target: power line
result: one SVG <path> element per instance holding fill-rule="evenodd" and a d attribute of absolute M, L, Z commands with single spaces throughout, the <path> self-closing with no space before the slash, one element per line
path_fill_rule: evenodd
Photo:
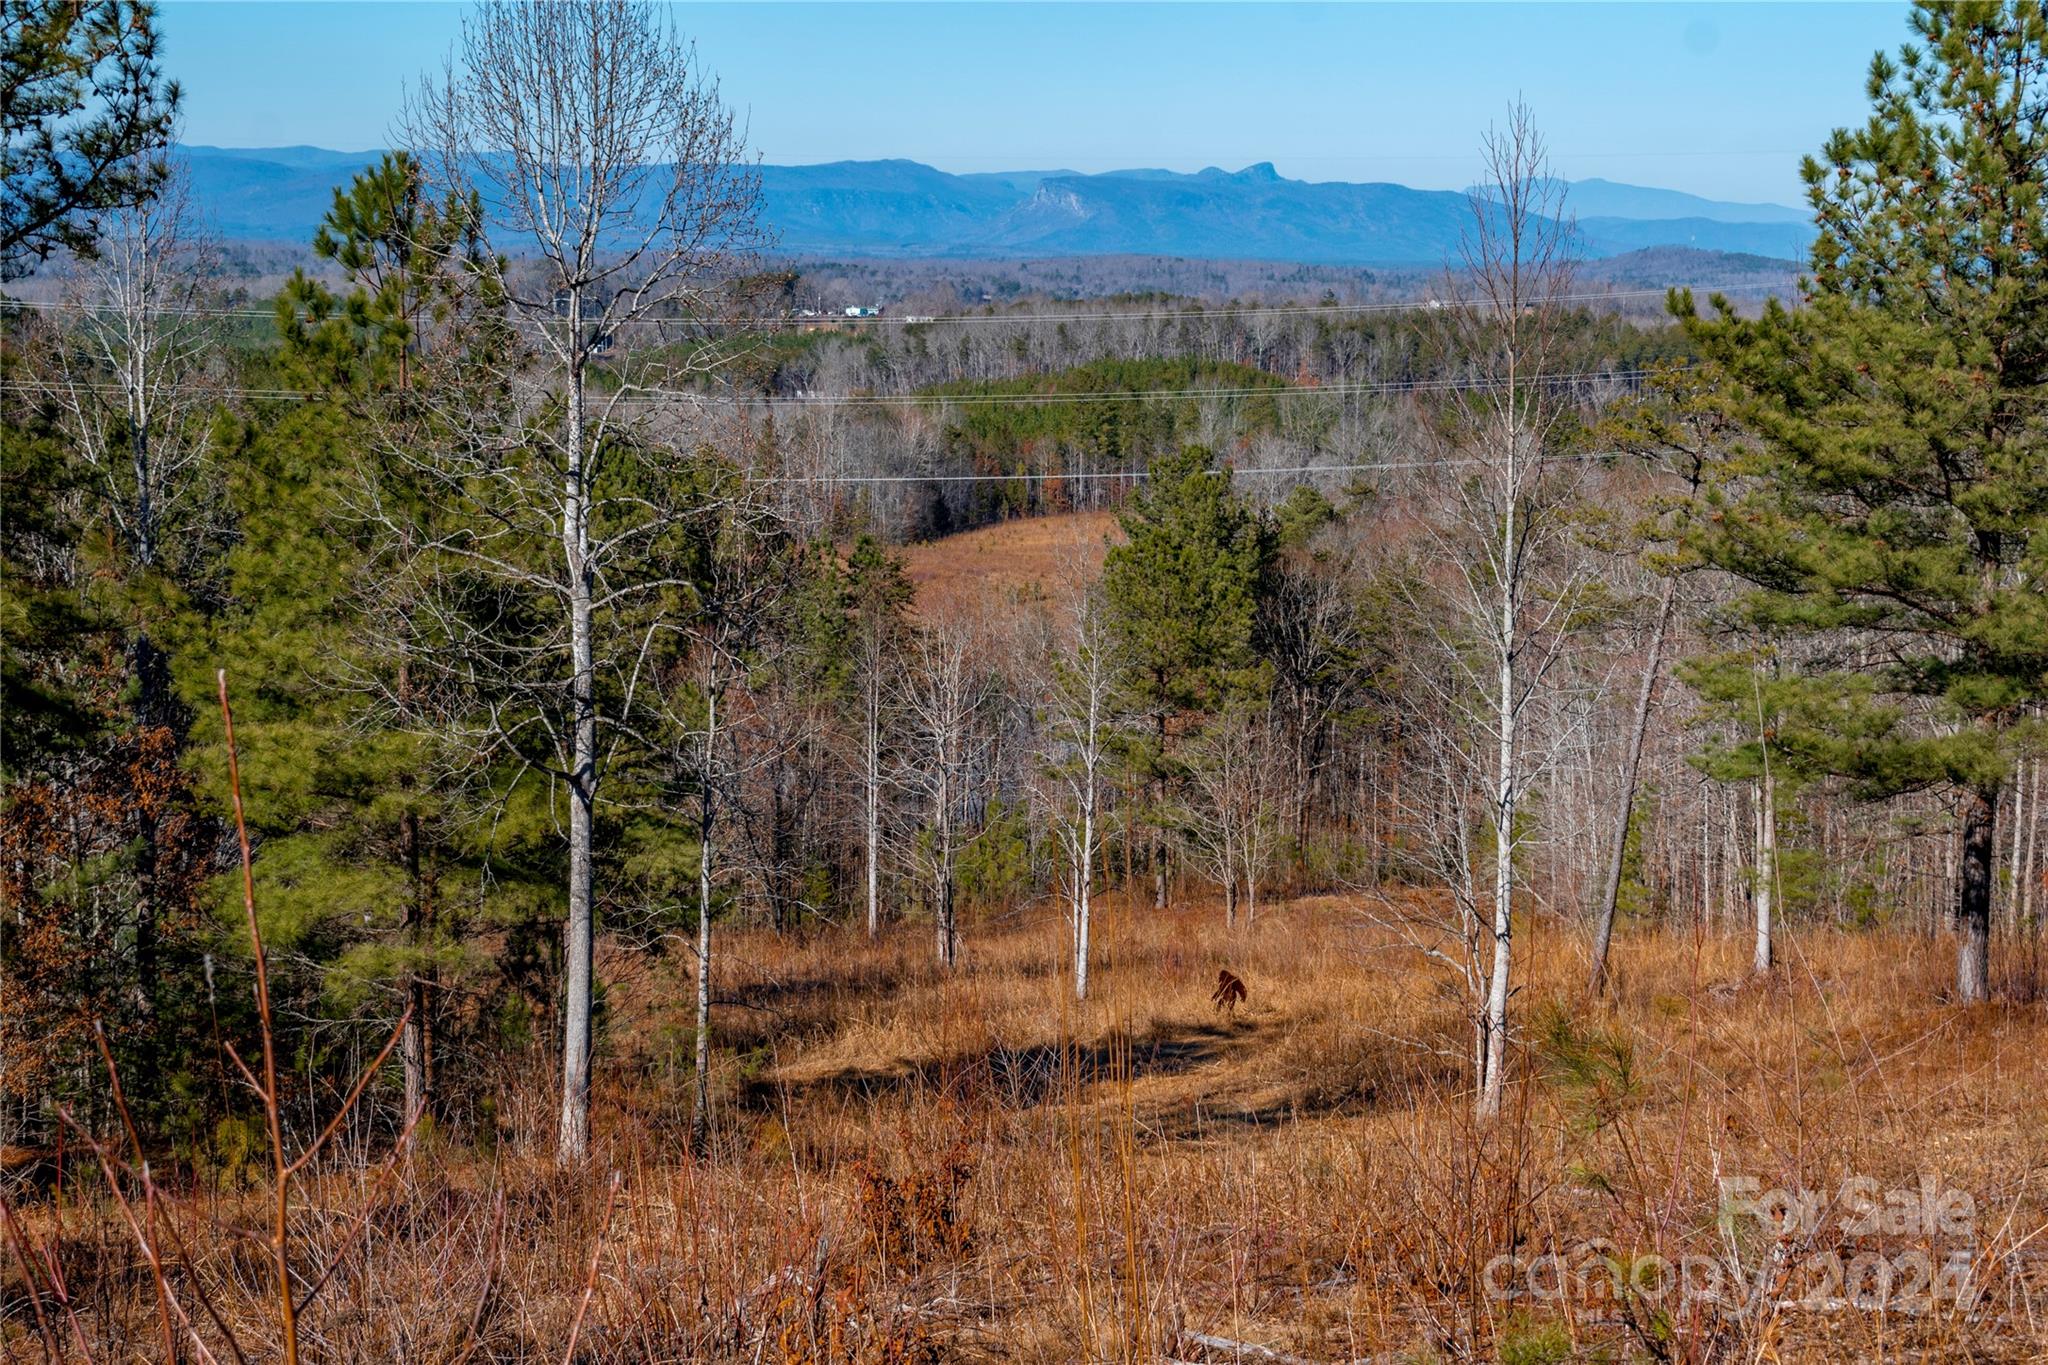
<path fill-rule="evenodd" d="M 749 476 L 749 482 L 764 485 L 827 486 L 933 484 L 1082 482 L 1146 479 L 1149 470 L 1119 470 L 1115 471 L 1023 472 L 1011 474 L 799 475 L 777 476 Z M 1213 466 L 1204 472 L 1236 476 L 1299 476 L 1319 474 L 1393 472 L 1486 466 L 1492 462 L 1481 459 L 1445 459 L 1441 460 L 1322 464 L 1272 467 Z M 1622 458 L 1626 451 L 1593 451 L 1539 458 L 1541 464 L 1581 463 Z"/>
<path fill-rule="evenodd" d="M 1228 386 L 1180 389 L 1122 390 L 1012 394 L 796 395 L 787 396 L 707 394 L 655 389 L 624 397 L 592 396 L 591 407 L 655 408 L 677 404 L 819 408 L 1026 407 L 1121 401 L 1237 400 L 1254 398 L 1367 397 L 1436 392 L 1486 392 L 1508 387 L 1505 380 L 1441 378 L 1386 381 L 1341 381 L 1318 385 Z M 337 392 L 183 384 L 156 385 L 156 389 L 264 401 L 307 401 L 341 397 Z M 1661 371 L 1637 367 L 1531 375 L 1515 382 L 1549 387 L 1586 383 L 1632 383 L 1648 378 Z M 63 386 L 69 391 L 118 398 L 128 391 L 121 385 L 103 382 Z M 17 380 L 0 383 L 0 391 L 38 394 L 55 387 Z"/>
<path fill-rule="evenodd" d="M 802 395 L 781 397 L 733 398 L 725 401 L 820 407 L 1041 406 L 1117 401 L 1382 396 L 1429 392 L 1486 391 L 1505 387 L 1506 381 L 1494 379 L 1471 380 L 1446 378 L 1385 381 L 1342 381 L 1311 385 L 1236 386 L 1180 389 L 1126 390 L 1008 394 Z M 1658 372 L 1638 366 L 1634 368 L 1532 375 L 1519 382 L 1549 386 L 1599 382 L 1636 382 Z M 671 391 L 653 391 L 651 398 L 696 397 Z"/>
<path fill-rule="evenodd" d="M 765 485 L 806 486 L 882 486 L 924 484 L 1024 483 L 1134 481 L 1150 477 L 1147 470 L 941 474 L 778 475 L 749 477 L 749 482 Z M 1252 467 L 1216 466 L 1207 472 L 1249 477 L 1308 476 L 1323 474 L 1392 472 L 1481 466 L 1490 462 L 1478 459 L 1442 459 L 1437 460 Z M 1328 393 L 1330 389 L 1284 388 L 1228 391 L 1161 391 L 1099 395 L 1112 398 L 1184 398 L 1230 392 L 1277 396 Z M 1401 392 L 1450 388 L 1483 389 L 1503 387 L 1501 381 L 1409 381 L 1404 384 L 1375 386 L 1373 392 Z M 305 400 L 331 396 L 308 391 L 243 389 L 205 389 L 201 386 L 183 386 L 187 391 L 200 390 L 220 396 Z M 1653 372 L 1638 369 L 1536 376 L 1537 382 L 1554 383 L 1644 377 Z M 1626 452 L 1594 451 L 1543 458 L 1542 463 L 1573 463 L 1620 458 Z M 17 381 L 0 383 L 0 391 L 40 391 L 39 386 Z M 117 386 L 86 386 L 86 392 L 119 393 Z M 907 398 L 908 402 L 951 400 Z M 1065 395 L 1078 400 L 1086 395 Z"/>
<path fill-rule="evenodd" d="M 145 385 L 150 391 L 158 393 L 172 392 L 226 398 L 285 401 L 307 401 L 341 396 L 333 392 L 217 386 L 193 383 L 165 383 Z M 40 384 L 21 380 L 0 382 L 0 391 L 35 394 L 49 393 L 60 390 L 65 393 L 109 397 L 123 397 L 130 391 L 128 387 L 110 382 Z"/>

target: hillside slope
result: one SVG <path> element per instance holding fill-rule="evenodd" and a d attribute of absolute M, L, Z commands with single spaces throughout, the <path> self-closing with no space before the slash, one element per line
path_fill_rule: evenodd
<path fill-rule="evenodd" d="M 1117 518 L 1112 512 L 1083 512 L 1020 518 L 907 547 L 903 553 L 921 615 L 981 602 L 999 603 L 1038 599 L 1060 589 L 1070 578 L 1092 574 L 1117 534 Z"/>

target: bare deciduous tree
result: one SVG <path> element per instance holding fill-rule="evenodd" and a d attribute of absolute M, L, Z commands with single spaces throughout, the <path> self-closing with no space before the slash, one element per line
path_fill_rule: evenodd
<path fill-rule="evenodd" d="M 1362 617 L 1353 596 L 1358 569 L 1336 554 L 1312 553 L 1285 557 L 1260 606 L 1259 632 L 1265 656 L 1272 665 L 1276 718 L 1283 720 L 1288 761 L 1289 821 L 1298 859 L 1309 854 L 1309 814 L 1319 774 L 1329 756 L 1333 727 L 1344 711 L 1359 704 L 1370 683 Z"/>
<path fill-rule="evenodd" d="M 1595 919 L 1588 989 L 1596 997 L 1605 989 L 1610 945 L 1620 898 L 1629 833 L 1634 815 L 1643 752 L 1679 588 L 1678 564 L 1656 564 L 1661 580 L 1637 688 L 1622 766 L 1620 790 Z M 1726 424 L 1697 399 L 1681 372 L 1660 375 L 1654 396 L 1611 424 L 1623 444 L 1648 456 L 1681 482 L 1681 491 L 1665 505 L 1653 505 L 1653 512 L 1681 519 L 1691 510 L 1703 480 L 1707 459 L 1730 439 Z"/>
<path fill-rule="evenodd" d="M 1186 832 L 1193 847 L 1224 893 L 1226 926 L 1237 927 L 1241 887 L 1245 898 L 1247 926 L 1256 919 L 1258 888 L 1269 868 L 1278 839 L 1277 790 L 1284 754 L 1269 710 L 1238 703 L 1229 708 L 1194 739 L 1186 758 L 1191 799 L 1185 809 Z"/>
<path fill-rule="evenodd" d="M 1088 990 L 1093 886 L 1106 821 L 1103 810 L 1118 721 L 1113 706 L 1116 684 L 1112 634 L 1105 616 L 1099 581 L 1069 583 L 1063 618 L 1055 625 L 1054 650 L 1042 724 L 1041 763 L 1053 786 L 1052 823 L 1064 854 L 1076 1000 L 1086 1000 Z"/>
<path fill-rule="evenodd" d="M 1441 709 L 1467 736 L 1440 751 L 1481 768 L 1492 865 L 1485 915 L 1487 942 L 1476 1012 L 1477 1110 L 1482 1117 L 1498 1114 L 1504 1088 L 1513 964 L 1513 915 L 1524 798 L 1547 760 L 1525 725 L 1567 638 L 1565 626 L 1578 587 L 1574 571 L 1562 565 L 1564 481 L 1554 459 L 1558 420 L 1567 409 L 1557 375 L 1564 366 L 1574 229 L 1565 211 L 1563 184 L 1550 173 L 1545 146 L 1525 105 L 1484 140 L 1485 182 L 1473 193 L 1472 220 L 1459 269 L 1448 274 L 1440 317 L 1474 372 L 1426 426 L 1436 444 L 1443 474 L 1440 511 L 1427 522 L 1439 566 L 1428 582 L 1442 603 L 1422 617 L 1438 635 L 1447 669 L 1439 680 Z"/>
<path fill-rule="evenodd" d="M 145 575 L 164 567 L 166 532 L 204 491 L 200 474 L 213 434 L 205 415 L 219 397 L 219 324 L 209 291 L 218 267 L 218 250 L 196 223 L 187 174 L 174 161 L 159 193 L 134 207 L 114 209 L 103 219 L 93 257 L 71 261 L 63 281 L 61 299 L 38 346 L 39 387 L 56 408 L 76 452 L 99 476 L 101 501 L 135 569 Z M 167 680 L 134 659 L 144 708 L 166 701 Z"/>
<path fill-rule="evenodd" d="M 867 933 L 871 939 L 879 935 L 882 921 L 882 867 L 884 854 L 887 765 L 897 721 L 894 703 L 906 634 L 904 612 L 914 593 L 903 573 L 902 562 L 869 537 L 860 538 L 848 557 L 850 599 L 851 659 L 859 757 L 860 811 L 864 904 Z"/>
<path fill-rule="evenodd" d="M 566 695 L 559 774 L 568 795 L 568 880 L 560 1160 L 578 1162 L 587 1150 L 593 954 L 593 827 L 601 764 L 597 616 L 626 597 L 659 591 L 659 578 L 627 577 L 619 569 L 661 525 L 653 502 L 623 479 L 603 495 L 604 464 L 637 448 L 618 439 L 635 397 L 711 367 L 720 356 L 698 325 L 722 305 L 722 292 L 742 258 L 757 244 L 758 178 L 746 164 L 741 132 L 693 53 L 652 9 L 625 0 L 509 0 L 481 5 L 464 23 L 460 55 L 441 80 L 424 85 L 407 115 L 405 132 L 446 186 L 478 203 L 488 245 L 487 283 L 538 362 L 509 377 L 528 390 L 527 407 L 558 412 L 557 420 L 527 422 L 526 437 L 543 445 L 554 496 L 542 501 L 538 482 L 522 490 L 522 512 L 550 512 L 561 556 L 544 585 L 564 617 L 561 661 Z M 660 321 L 672 324 L 660 361 L 618 366 L 598 391 L 592 374 L 620 332 Z"/>
<path fill-rule="evenodd" d="M 218 264 L 217 249 L 195 220 L 187 174 L 173 160 L 155 196 L 109 211 L 101 221 L 92 256 L 69 263 L 58 306 L 33 338 L 30 383 L 51 406 L 75 453 L 96 477 L 95 500 L 119 541 L 130 584 L 181 573 L 200 553 L 213 483 L 208 472 L 215 406 L 222 392 L 218 324 L 210 289 Z M 138 608 L 125 645 L 135 725 L 152 729 L 176 726 L 181 713 L 173 693 L 169 657 L 152 633 L 146 609 Z M 139 999 L 152 1000 L 158 923 L 158 836 L 156 816 L 144 802 L 139 805 L 134 954 Z"/>
<path fill-rule="evenodd" d="M 724 875 L 718 836 L 747 764 L 779 764 L 786 756 L 778 751 L 748 756 L 741 741 L 750 713 L 736 704 L 750 673 L 765 666 L 761 654 L 772 612 L 786 590 L 790 559 L 782 550 L 778 516 L 738 470 L 711 465 L 705 500 L 689 519 L 697 584 L 682 629 L 690 648 L 680 670 L 687 683 L 664 699 L 670 733 L 678 736 L 697 795 L 697 885 L 695 951 L 694 1087 L 691 1129 L 692 1150 L 707 1151 L 710 1138 L 713 938 L 716 887 Z"/>
<path fill-rule="evenodd" d="M 898 779 L 924 806 L 927 823 L 919 838 L 921 861 L 932 903 L 937 957 L 943 966 L 951 970 L 958 962 L 958 861 L 962 850 L 976 838 L 985 795 L 994 778 L 996 681 L 982 661 L 973 623 L 955 618 L 932 623 L 917 632 L 901 683 L 900 704 L 912 733 L 913 749 Z"/>
<path fill-rule="evenodd" d="M 860 716 L 860 762 L 864 905 L 867 934 L 871 939 L 879 935 L 882 917 L 881 879 L 884 827 L 884 803 L 887 713 L 895 659 L 889 636 L 863 622 L 855 642 L 854 659 Z"/>

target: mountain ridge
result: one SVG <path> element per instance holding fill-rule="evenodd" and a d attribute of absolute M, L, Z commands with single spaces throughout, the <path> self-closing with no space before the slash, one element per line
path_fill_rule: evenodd
<path fill-rule="evenodd" d="M 1295 261 L 1314 264 L 1415 265 L 1439 263 L 1456 252 L 1471 212 L 1471 197 L 1459 191 L 1421 190 L 1389 182 L 1305 181 L 1282 177 L 1270 161 L 1230 171 L 1213 165 L 1189 174 L 1148 167 L 1088 174 L 1063 169 L 949 173 L 910 159 L 896 159 L 760 166 L 764 215 L 784 253 L 963 259 L 1025 256 L 1154 255 Z M 1800 211 L 1783 205 L 1723 202 L 1673 190 L 1594 179 L 1570 184 L 1565 204 L 1576 212 L 1580 248 L 1594 260 L 1665 245 L 1795 260 L 1804 255 L 1813 233 Z M 185 147 L 197 201 L 226 238 L 306 242 L 331 203 L 333 189 L 381 154 L 309 147 L 235 148 Z"/>

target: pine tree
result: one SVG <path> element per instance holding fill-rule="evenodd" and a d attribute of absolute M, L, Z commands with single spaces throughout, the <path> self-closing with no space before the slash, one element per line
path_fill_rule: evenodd
<path fill-rule="evenodd" d="M 131 0 L 9 0 L 0 29 L 0 280 L 26 274 L 58 248 L 91 254 L 97 214 L 146 200 L 160 185 L 166 168 L 157 153 L 171 133 L 179 97 L 178 86 L 163 79 L 156 61 L 155 6 Z"/>
<path fill-rule="evenodd" d="M 2036 93 L 2048 64 L 2048 21 L 2036 0 L 1918 6 L 1911 23 L 1922 44 L 1873 60 L 1868 86 L 1874 110 L 1864 128 L 1838 131 L 1802 168 L 1819 229 L 1804 309 L 1774 305 L 1746 321 L 1722 298 L 1705 317 L 1683 293 L 1672 304 L 1712 369 L 1721 402 L 1756 438 L 1715 491 L 1703 553 L 1750 585 L 1748 607 L 1760 625 L 1829 644 L 1831 652 L 1800 676 L 1806 722 L 1780 731 L 1780 742 L 1816 770 L 1841 775 L 1864 797 L 1946 787 L 1962 797 L 1957 997 L 1987 998 L 1995 821 L 2023 710 L 2048 692 L 2048 452 L 2037 416 L 2048 380 L 2048 209 L 2048 110 Z"/>
<path fill-rule="evenodd" d="M 256 865 L 268 943 L 317 969 L 303 985 L 332 1012 L 386 1017 L 411 1008 L 399 1049 L 407 1115 L 429 1112 L 434 1100 L 433 1064 L 445 986 L 475 975 L 480 963 L 459 944 L 454 908 L 475 902 L 484 850 L 457 834 L 457 765 L 436 740 L 413 661 L 422 646 L 407 568 L 412 548 L 383 535 L 366 509 L 405 492 L 405 482 L 379 466 L 390 445 L 382 433 L 406 400 L 416 359 L 458 303 L 460 276 L 446 266 L 469 242 L 470 216 L 460 202 L 425 203 L 416 166 L 402 153 L 388 154 L 341 189 L 314 242 L 316 253 L 343 268 L 344 294 L 297 272 L 278 298 L 279 383 L 320 394 L 315 400 L 258 412 L 233 463 L 230 500 L 240 535 L 228 562 L 227 606 L 185 665 L 185 688 L 208 746 L 200 756 L 215 796 L 225 790 L 216 713 L 205 705 L 216 666 L 226 666 L 234 689 L 251 824 L 263 844 Z M 240 915 L 238 889 L 229 887 L 233 921 Z M 401 520 L 410 529 L 430 520 L 414 514 Z"/>
<path fill-rule="evenodd" d="M 278 300 L 279 327 L 289 347 L 302 359 L 323 352 L 337 365 L 329 380 L 352 370 L 360 387 L 410 389 L 416 358 L 457 303 L 456 279 L 474 275 L 483 263 L 477 232 L 480 210 L 452 194 L 437 202 L 426 196 L 422 169 L 410 153 L 389 151 L 345 186 L 334 189 L 332 205 L 312 241 L 316 255 L 340 267 L 349 291 L 339 297 L 302 271 L 295 271 Z"/>
<path fill-rule="evenodd" d="M 1216 713 L 1231 701 L 1262 694 L 1267 683 L 1253 647 L 1257 608 L 1275 556 L 1275 539 L 1268 521 L 1233 489 L 1230 473 L 1211 470 L 1212 452 L 1195 445 L 1152 462 L 1146 486 L 1133 497 L 1120 519 L 1125 539 L 1105 559 L 1104 586 L 1128 709 L 1149 722 L 1149 748 L 1136 763 L 1154 785 L 1156 820 L 1163 820 L 1174 775 L 1174 744 L 1186 716 Z M 1155 843 L 1155 902 L 1164 906 L 1167 880 L 1164 838 Z"/>

